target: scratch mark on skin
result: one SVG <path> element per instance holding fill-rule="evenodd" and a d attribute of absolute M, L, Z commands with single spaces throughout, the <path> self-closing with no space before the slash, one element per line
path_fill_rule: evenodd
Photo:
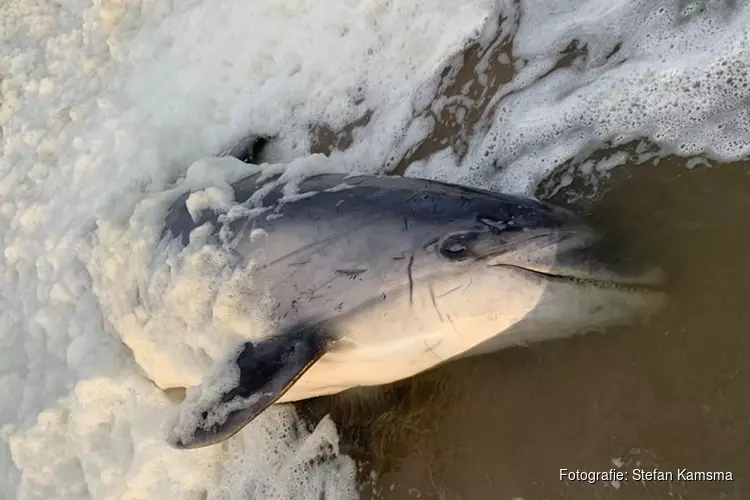
<path fill-rule="evenodd" d="M 437 314 L 441 323 L 442 322 L 444 321 L 443 317 L 439 309 L 437 304 L 436 299 L 432 285 L 432 283 L 431 282 L 428 286 L 429 291 L 433 307 Z"/>
<path fill-rule="evenodd" d="M 446 313 L 446 317 L 451 325 L 453 329 L 456 334 L 456 336 L 460 336 L 460 332 L 459 331 L 455 325 L 450 315 Z"/>
<path fill-rule="evenodd" d="M 315 294 L 323 288 L 327 286 L 336 280 L 339 276 L 334 276 L 334 277 L 316 287 L 312 289 L 307 292 L 308 297 L 308 300 L 314 300 L 318 298 Z"/>
<path fill-rule="evenodd" d="M 309 263 L 310 261 L 311 260 L 307 260 L 303 261 L 300 261 L 289 263 L 289 266 L 301 266 Z"/>
<path fill-rule="evenodd" d="M 438 295 L 438 297 L 443 297 L 448 295 L 462 288 L 464 286 L 462 285 L 458 285 L 453 288 L 444 292 L 443 293 Z"/>
<path fill-rule="evenodd" d="M 267 263 L 262 267 L 266 268 L 283 261 L 291 258 L 306 251 L 312 252 L 319 251 L 334 242 L 352 236 L 358 231 L 364 230 L 373 225 L 376 221 L 372 221 L 353 228 L 342 231 L 332 236 L 300 247 Z"/>
<path fill-rule="evenodd" d="M 359 269 L 339 269 L 335 271 L 335 274 L 353 279 L 358 277 L 362 274 L 368 270 L 365 268 Z"/>
<path fill-rule="evenodd" d="M 437 341 L 435 344 L 431 345 L 429 343 L 426 339 L 424 343 L 426 350 L 431 353 L 438 359 L 444 362 L 444 358 L 437 353 L 434 349 L 439 345 L 440 345 L 441 341 Z"/>
<path fill-rule="evenodd" d="M 414 285 L 412 273 L 412 269 L 414 258 L 413 254 L 409 254 L 409 261 L 407 265 L 407 272 L 409 283 L 409 296 L 410 306 L 413 306 L 413 299 Z"/>

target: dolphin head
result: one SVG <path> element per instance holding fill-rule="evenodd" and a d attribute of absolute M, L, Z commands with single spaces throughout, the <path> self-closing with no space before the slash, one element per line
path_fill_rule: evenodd
<path fill-rule="evenodd" d="M 557 206 L 525 198 L 495 195 L 486 199 L 479 194 L 465 199 L 459 210 L 437 216 L 421 235 L 420 248 L 414 252 L 413 279 L 415 287 L 427 288 L 421 307 L 434 310 L 440 321 L 448 319 L 467 344 L 476 343 L 479 350 L 493 350 L 509 345 L 578 333 L 635 321 L 653 314 L 665 303 L 665 275 L 660 269 L 641 261 L 617 247 L 602 233 L 571 212 Z M 478 349 L 469 349 L 465 354 L 474 354 Z"/>

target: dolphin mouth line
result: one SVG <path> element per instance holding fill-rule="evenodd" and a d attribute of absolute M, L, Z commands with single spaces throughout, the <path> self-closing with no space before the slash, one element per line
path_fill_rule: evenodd
<path fill-rule="evenodd" d="M 660 283 L 648 282 L 621 282 L 614 279 L 598 278 L 588 278 L 579 276 L 550 273 L 516 265 L 508 264 L 499 264 L 498 267 L 507 267 L 525 273 L 533 275 L 539 278 L 563 283 L 590 286 L 605 289 L 613 289 L 635 293 L 664 293 L 664 285 Z"/>

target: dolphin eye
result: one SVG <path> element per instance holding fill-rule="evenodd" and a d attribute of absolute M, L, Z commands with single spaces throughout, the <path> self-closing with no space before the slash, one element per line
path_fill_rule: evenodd
<path fill-rule="evenodd" d="M 463 261 L 470 257 L 472 253 L 468 244 L 476 238 L 476 233 L 462 233 L 458 234 L 449 235 L 439 242 L 438 249 L 440 255 L 445 258 L 452 261 Z"/>

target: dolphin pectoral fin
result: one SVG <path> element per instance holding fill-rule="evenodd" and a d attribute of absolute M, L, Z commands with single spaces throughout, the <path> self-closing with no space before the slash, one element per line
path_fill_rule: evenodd
<path fill-rule="evenodd" d="M 198 398 L 188 398 L 181 406 L 167 437 L 167 441 L 175 448 L 188 449 L 210 446 L 224 441 L 237 433 L 289 390 L 294 384 L 327 350 L 332 343 L 329 335 L 316 329 L 304 329 L 278 335 L 257 343 L 246 342 L 237 356 L 228 366 L 226 371 L 232 377 L 231 384 L 221 381 L 211 384 L 213 389 L 204 388 Z"/>

